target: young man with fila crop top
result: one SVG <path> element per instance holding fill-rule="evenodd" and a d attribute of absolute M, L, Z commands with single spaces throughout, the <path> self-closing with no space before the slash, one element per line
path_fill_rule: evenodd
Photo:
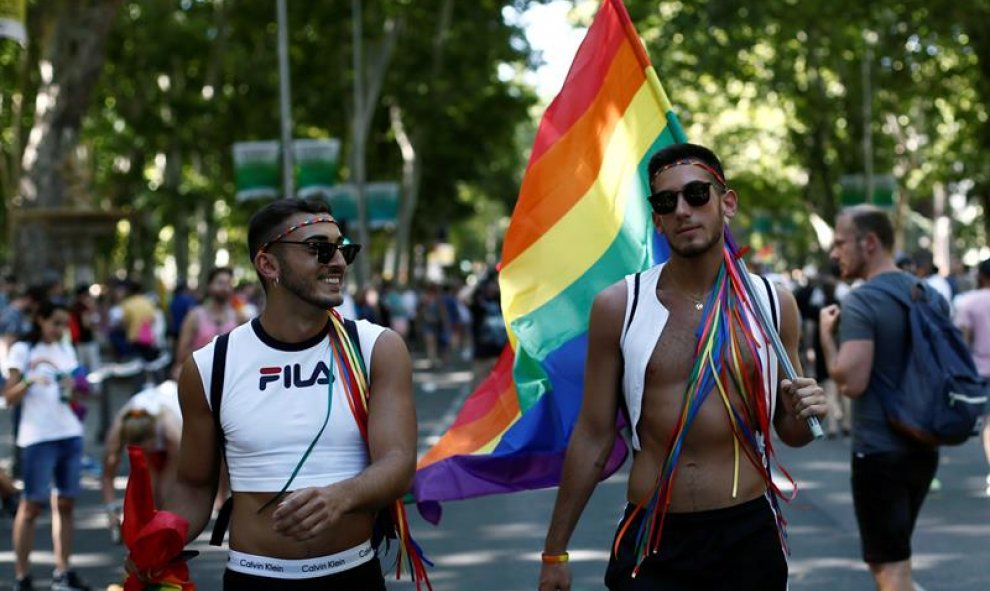
<path fill-rule="evenodd" d="M 631 423 L 634 454 L 627 490 L 627 506 L 616 533 L 604 582 L 610 590 L 684 590 L 783 591 L 788 584 L 781 518 L 769 467 L 773 459 L 770 424 L 786 444 L 800 447 L 813 439 L 806 419 L 826 415 L 826 395 L 813 379 L 780 380 L 778 362 L 755 318 L 757 312 L 737 274 L 729 273 L 724 227 L 737 211 L 738 195 L 727 186 L 719 159 L 707 147 L 685 144 L 666 147 L 652 157 L 648 165 L 654 225 L 668 239 L 670 260 L 606 288 L 594 299 L 590 318 L 583 404 L 568 446 L 563 475 L 545 544 L 539 591 L 568 591 L 571 587 L 567 543 L 609 457 L 617 435 L 616 418 L 621 407 Z M 794 296 L 753 275 L 752 290 L 777 329 L 792 364 L 798 364 L 799 318 Z"/>
<path fill-rule="evenodd" d="M 285 198 L 263 208 L 251 218 L 248 240 L 253 263 L 266 291 L 267 303 L 261 315 L 229 332 L 223 377 L 218 432 L 211 409 L 217 340 L 196 352 L 184 363 L 178 383 L 183 423 L 177 483 L 162 507 L 189 520 L 188 542 L 196 538 L 208 523 L 216 489 L 221 453 L 226 456 L 232 492 L 228 565 L 224 575 L 224 590 L 385 589 L 380 564 L 370 541 L 376 514 L 408 491 L 414 473 L 417 430 L 413 403 L 410 357 L 402 339 L 394 332 L 366 321 L 356 321 L 359 354 L 366 369 L 369 405 L 363 422 L 352 409 L 349 389 L 357 369 L 354 348 L 348 361 L 336 356 L 343 342 L 327 312 L 341 303 L 345 272 L 360 247 L 349 243 L 323 203 Z"/>

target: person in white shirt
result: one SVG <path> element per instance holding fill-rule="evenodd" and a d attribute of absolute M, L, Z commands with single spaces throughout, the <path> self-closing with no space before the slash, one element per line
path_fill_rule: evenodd
<path fill-rule="evenodd" d="M 384 580 L 374 544 L 373 525 L 379 510 L 394 505 L 410 487 L 415 468 L 416 425 L 410 356 L 398 334 L 363 320 L 354 323 L 355 336 L 342 337 L 332 310 L 342 304 L 345 274 L 361 247 L 348 241 L 324 203 L 283 198 L 264 207 L 253 215 L 248 230 L 249 253 L 267 294 L 263 314 L 197 351 L 184 361 L 177 387 L 182 411 L 182 432 L 175 483 L 160 509 L 177 514 L 188 522 L 187 544 L 206 527 L 217 486 L 221 453 L 227 458 L 232 494 L 230 545 L 223 589 L 254 590 L 338 589 L 385 590 Z M 366 382 L 366 398 L 355 399 Z"/>
<path fill-rule="evenodd" d="M 55 563 L 52 588 L 62 590 L 89 589 L 69 566 L 74 530 L 73 518 L 75 499 L 80 492 L 83 426 L 72 405 L 75 392 L 72 373 L 79 364 L 72 346 L 64 342 L 64 334 L 69 322 L 69 311 L 65 305 L 42 301 L 34 316 L 31 334 L 25 339 L 14 344 L 9 353 L 9 379 L 3 391 L 8 406 L 21 405 L 21 415 L 16 443 L 21 459 L 25 492 L 18 507 L 13 530 L 13 545 L 15 553 L 15 590 L 32 589 L 29 559 L 33 544 L 36 521 L 47 503 L 52 505 L 52 533 Z M 51 493 L 54 480 L 56 493 L 53 500 Z"/>

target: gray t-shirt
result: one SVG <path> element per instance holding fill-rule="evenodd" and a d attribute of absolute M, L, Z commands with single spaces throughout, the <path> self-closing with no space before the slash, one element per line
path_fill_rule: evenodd
<path fill-rule="evenodd" d="M 919 280 L 912 275 L 899 271 L 881 273 L 855 289 L 843 300 L 839 331 L 839 342 L 869 340 L 874 342 L 874 358 L 868 385 L 862 396 L 852 399 L 853 427 L 853 453 L 872 453 L 915 450 L 921 445 L 895 432 L 888 424 L 877 392 L 878 388 L 898 389 L 909 352 L 910 334 L 906 309 L 889 296 L 866 286 L 873 285 L 887 285 L 908 292 Z"/>

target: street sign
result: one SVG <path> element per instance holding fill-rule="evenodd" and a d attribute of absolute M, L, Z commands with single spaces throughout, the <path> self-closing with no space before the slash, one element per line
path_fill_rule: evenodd
<path fill-rule="evenodd" d="M 339 139 L 331 138 L 329 139 L 302 139 L 293 141 L 294 160 L 296 167 L 296 192 L 298 197 L 307 198 L 326 194 L 336 183 L 337 172 L 341 143 Z"/>
<path fill-rule="evenodd" d="M 395 182 L 374 182 L 364 185 L 364 196 L 367 206 L 368 224 L 371 229 L 376 229 L 392 227 L 397 223 L 398 208 L 399 184 Z M 357 197 L 356 187 L 352 184 L 348 183 L 335 186 L 325 193 L 325 198 L 330 207 L 335 218 L 342 219 L 353 225 L 358 222 Z"/>
<path fill-rule="evenodd" d="M 0 0 L 0 38 L 9 38 L 14 40 L 22 45 L 26 44 L 25 14 L 25 0 Z"/>
<path fill-rule="evenodd" d="M 872 196 L 867 197 L 866 192 L 866 175 L 858 174 L 840 176 L 840 184 L 841 190 L 840 201 L 843 206 L 848 206 L 866 203 L 870 203 L 879 207 L 893 207 L 895 194 L 897 187 L 896 177 L 890 174 L 880 175 L 874 175 Z"/>
<path fill-rule="evenodd" d="M 238 142 L 233 145 L 233 155 L 236 189 L 236 200 L 241 201 L 255 199 L 276 197 L 281 194 L 280 181 L 280 144 L 276 141 L 257 141 L 255 142 Z"/>

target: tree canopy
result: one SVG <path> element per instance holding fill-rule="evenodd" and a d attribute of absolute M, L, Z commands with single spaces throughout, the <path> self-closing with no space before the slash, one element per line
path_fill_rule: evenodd
<path fill-rule="evenodd" d="M 627 7 L 690 138 L 716 148 L 744 202 L 741 227 L 781 247 L 792 263 L 822 252 L 808 221 L 814 214 L 829 222 L 848 196 L 850 174 L 896 182 L 895 210 L 909 250 L 930 229 L 923 220 L 944 212 L 955 220 L 954 253 L 985 244 L 990 222 L 980 213 L 990 208 L 990 0 L 802 3 L 795 0 L 626 0 Z M 125 271 L 149 280 L 165 271 L 179 278 L 201 274 L 221 255 L 246 266 L 245 225 L 258 204 L 235 202 L 231 147 L 237 141 L 279 139 L 277 32 L 274 2 L 257 0 L 29 0 L 26 48 L 0 39 L 0 197 L 4 200 L 5 258 L 16 262 L 26 251 L 12 239 L 25 219 L 20 211 L 63 207 L 113 212 L 114 231 L 101 233 L 94 255 L 97 278 Z M 538 62 L 523 33 L 503 11 L 524 9 L 536 0 L 370 0 L 360 5 L 365 67 L 354 72 L 351 1 L 288 3 L 293 137 L 342 139 L 340 181 L 351 178 L 355 76 L 382 81 L 369 111 L 366 152 L 367 180 L 403 181 L 406 231 L 377 232 L 369 251 L 377 273 L 389 273 L 385 250 L 453 240 L 462 258 L 479 260 L 492 252 L 492 228 L 512 209 L 538 110 L 534 91 L 513 75 Z M 578 24 L 594 11 L 573 11 Z"/>

